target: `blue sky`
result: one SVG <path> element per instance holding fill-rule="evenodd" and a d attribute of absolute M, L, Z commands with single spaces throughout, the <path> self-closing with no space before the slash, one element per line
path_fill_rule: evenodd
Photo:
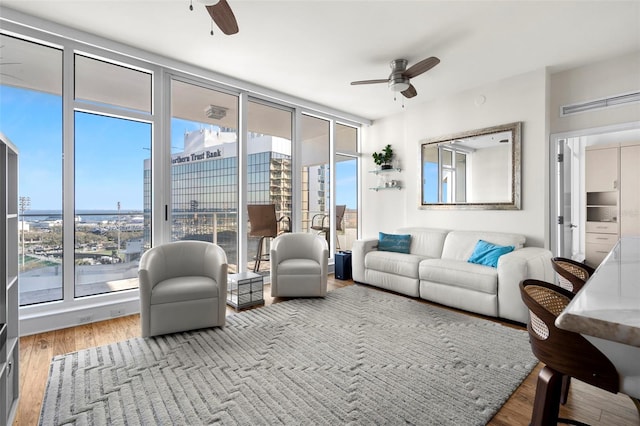
<path fill-rule="evenodd" d="M 0 85 L 0 131 L 6 135 L 19 149 L 19 196 L 29 196 L 31 200 L 31 209 L 53 209 L 60 210 L 62 205 L 62 186 L 61 182 L 62 168 L 61 148 L 62 144 L 62 104 L 59 96 L 24 90 Z"/>
<path fill-rule="evenodd" d="M 150 124 L 77 112 L 75 116 L 76 146 L 75 152 L 76 194 L 76 210 L 115 210 L 119 201 L 123 210 L 142 210 L 143 195 L 143 160 L 149 157 L 152 137 Z M 18 147 L 20 155 L 19 170 L 19 196 L 28 196 L 31 200 L 31 210 L 62 210 L 62 102 L 59 96 L 0 85 L 0 130 Z M 355 160 L 336 163 L 336 204 L 345 204 L 350 208 L 357 207 L 356 170 Z M 171 135 L 173 151 L 181 151 L 184 132 L 199 129 L 203 124 L 173 118 Z"/>

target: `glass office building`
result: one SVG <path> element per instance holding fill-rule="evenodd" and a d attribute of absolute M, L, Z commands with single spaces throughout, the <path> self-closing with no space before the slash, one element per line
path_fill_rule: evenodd
<path fill-rule="evenodd" d="M 229 264 L 237 264 L 238 194 L 238 163 L 236 133 L 212 126 L 184 134 L 184 149 L 180 152 L 172 154 L 171 179 L 172 191 L 172 240 L 200 240 L 217 242 L 227 253 Z M 291 167 L 291 141 L 268 135 L 250 134 L 248 139 L 247 172 L 247 204 L 275 204 L 277 216 L 291 216 L 292 206 Z M 149 160 L 145 160 L 145 223 L 150 224 L 151 199 L 150 172 Z M 146 246 L 150 245 L 150 226 L 145 226 Z"/>

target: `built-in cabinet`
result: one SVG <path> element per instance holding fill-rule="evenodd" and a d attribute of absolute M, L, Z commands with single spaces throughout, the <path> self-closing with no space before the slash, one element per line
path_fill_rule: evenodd
<path fill-rule="evenodd" d="M 622 219 L 620 223 L 621 229 L 621 236 L 632 235 L 640 236 L 640 143 L 633 145 L 620 146 L 620 168 L 621 172 L 620 183 L 620 215 Z"/>
<path fill-rule="evenodd" d="M 0 423 L 12 424 L 17 409 L 19 392 L 19 340 L 18 317 L 18 246 L 18 151 L 8 139 L 0 133 L 0 173 L 3 177 L 0 187 L 0 356 Z"/>
<path fill-rule="evenodd" d="M 591 146 L 586 148 L 585 172 L 586 208 L 585 262 L 593 267 L 597 267 L 611 250 L 622 235 L 640 235 L 640 177 L 639 164 L 640 158 L 640 144 L 617 144 L 604 146 Z"/>
<path fill-rule="evenodd" d="M 619 169 L 618 165 L 619 157 L 619 147 L 607 147 L 593 146 L 586 148 L 586 169 L 585 184 L 587 193 L 591 192 L 618 191 L 618 179 Z"/>

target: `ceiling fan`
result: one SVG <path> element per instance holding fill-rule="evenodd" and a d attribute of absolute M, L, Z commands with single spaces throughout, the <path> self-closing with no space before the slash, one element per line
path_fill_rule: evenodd
<path fill-rule="evenodd" d="M 229 35 L 236 34 L 239 30 L 237 22 L 233 12 L 228 4 L 227 0 L 196 0 L 204 5 L 212 19 L 224 34 Z M 193 10 L 193 6 L 191 2 L 190 6 L 190 10 Z M 211 33 L 213 36 L 213 29 Z"/>
<path fill-rule="evenodd" d="M 436 57 L 429 57 L 416 63 L 407 69 L 408 61 L 405 59 L 395 59 L 390 62 L 391 73 L 387 79 L 365 80 L 351 82 L 351 85 L 373 84 L 382 83 L 388 83 L 389 88 L 395 92 L 400 92 L 407 98 L 411 98 L 417 95 L 415 87 L 410 83 L 410 79 L 419 75 L 429 70 L 438 64 L 441 61 Z"/>

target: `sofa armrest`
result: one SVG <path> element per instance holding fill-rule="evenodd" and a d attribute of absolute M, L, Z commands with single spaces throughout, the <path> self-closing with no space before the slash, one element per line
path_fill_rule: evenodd
<path fill-rule="evenodd" d="M 519 284 L 523 279 L 536 279 L 553 283 L 554 275 L 551 263 L 552 253 L 546 249 L 535 247 L 525 247 L 500 257 L 498 263 L 498 309 L 499 317 L 523 323 L 528 323 L 528 310 L 522 301 L 520 293 Z"/>
<path fill-rule="evenodd" d="M 375 250 L 377 250 L 378 243 L 378 239 L 362 239 L 354 241 L 352 248 L 352 276 L 354 281 L 359 282 L 364 282 L 365 272 L 365 257 L 368 252 Z"/>

